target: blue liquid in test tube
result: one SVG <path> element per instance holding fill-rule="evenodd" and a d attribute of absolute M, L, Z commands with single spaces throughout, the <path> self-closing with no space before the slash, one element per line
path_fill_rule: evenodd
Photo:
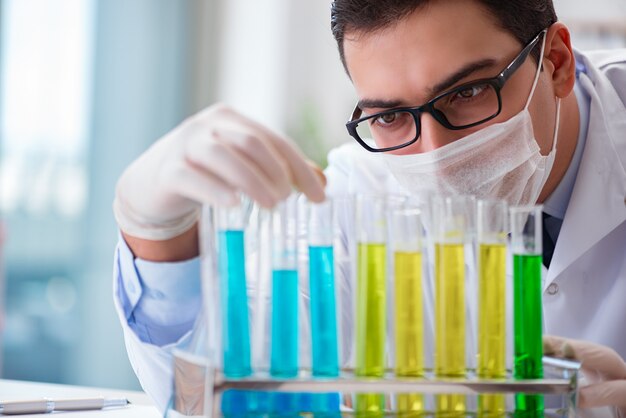
<path fill-rule="evenodd" d="M 251 375 L 249 326 L 245 269 L 244 230 L 227 230 L 218 232 L 219 255 L 220 293 L 222 308 L 222 335 L 224 374 L 228 377 L 244 377 Z"/>
<path fill-rule="evenodd" d="M 243 417 L 252 418 L 261 418 L 265 417 L 277 410 L 281 411 L 286 408 L 288 409 L 291 405 L 276 404 L 275 394 L 270 392 L 237 390 L 226 390 L 222 396 L 222 416 L 230 418 L 239 418 Z"/>
<path fill-rule="evenodd" d="M 273 377 L 286 378 L 296 377 L 298 372 L 298 278 L 297 270 L 283 270 L 275 269 L 272 273 L 272 308 L 271 345 L 271 359 L 270 372 Z M 290 416 L 297 417 L 304 406 L 301 404 L 300 393 L 271 393 L 271 413 L 286 417 Z"/>
<path fill-rule="evenodd" d="M 312 375 L 318 377 L 339 377 L 337 329 L 336 305 L 335 296 L 333 246 L 309 246 L 309 265 L 310 299 L 312 338 Z M 312 411 L 316 413 L 328 414 L 332 413 L 339 414 L 340 397 L 338 393 L 318 393 L 310 394 Z"/>
<path fill-rule="evenodd" d="M 271 362 L 271 375 L 275 377 L 296 377 L 298 372 L 298 270 L 276 269 L 272 273 L 272 289 Z"/>
<path fill-rule="evenodd" d="M 337 326 L 335 295 L 333 250 L 332 246 L 309 246 L 310 302 L 312 334 L 312 372 L 314 376 L 323 377 L 335 377 L 339 376 L 338 357 Z"/>
<path fill-rule="evenodd" d="M 252 372 L 251 359 L 249 316 L 246 277 L 245 229 L 248 222 L 249 208 L 246 198 L 242 196 L 240 205 L 232 208 L 215 210 L 215 218 L 217 233 L 217 262 L 219 281 L 219 295 L 220 299 L 223 372 L 229 378 L 240 378 L 250 376 Z M 255 410 L 257 394 L 253 392 L 232 390 L 224 393 L 221 405 L 223 416 L 227 417 L 238 416 Z"/>
<path fill-rule="evenodd" d="M 245 269 L 244 230 L 223 230 L 218 232 L 218 264 L 220 279 L 220 300 L 222 307 L 222 331 L 224 376 L 235 378 L 249 376 L 251 372 L 249 324 L 248 313 Z M 254 412 L 254 401 L 259 394 L 252 392 L 232 390 L 225 392 L 221 402 L 223 416 L 235 416 Z"/>

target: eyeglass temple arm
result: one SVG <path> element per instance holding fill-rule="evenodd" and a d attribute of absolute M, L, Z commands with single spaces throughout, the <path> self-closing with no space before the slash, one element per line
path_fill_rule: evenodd
<path fill-rule="evenodd" d="M 362 115 L 362 111 L 359 107 L 357 102 L 349 120 L 348 123 L 357 119 Z"/>
<path fill-rule="evenodd" d="M 525 61 L 528 55 L 529 55 L 543 35 L 545 36 L 547 29 L 544 29 L 521 51 L 517 58 L 502 71 L 498 77 L 500 83 L 504 83 Z"/>

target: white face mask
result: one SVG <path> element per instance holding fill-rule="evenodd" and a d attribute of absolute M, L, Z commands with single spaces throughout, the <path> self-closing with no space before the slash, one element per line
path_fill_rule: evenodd
<path fill-rule="evenodd" d="M 555 158 L 560 112 L 560 99 L 557 97 L 556 122 L 552 148 L 548 155 L 543 156 L 535 139 L 532 121 L 528 107 L 535 90 L 540 72 L 540 62 L 529 97 L 524 108 L 521 112 L 505 122 L 492 125 L 432 151 L 424 153 L 407 155 L 398 155 L 386 154 L 382 155 L 392 173 L 401 185 L 410 192 L 415 194 L 430 193 L 446 195 L 460 194 L 473 195 L 479 198 L 497 198 L 506 200 L 512 206 L 535 204 L 553 166 Z M 540 57 L 543 57 L 545 42 L 544 36 Z"/>

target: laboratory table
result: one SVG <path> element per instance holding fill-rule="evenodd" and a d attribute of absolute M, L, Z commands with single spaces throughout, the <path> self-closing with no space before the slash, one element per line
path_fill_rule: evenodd
<path fill-rule="evenodd" d="M 57 417 L 104 417 L 119 418 L 124 417 L 147 418 L 157 418 L 161 416 L 149 397 L 144 392 L 100 388 L 20 381 L 0 379 L 0 401 L 27 400 L 45 398 L 85 398 L 102 396 L 106 398 L 126 398 L 132 403 L 126 407 L 112 408 L 95 411 L 57 412 L 52 414 L 20 415 L 18 417 L 35 417 L 42 418 L 51 415 Z"/>

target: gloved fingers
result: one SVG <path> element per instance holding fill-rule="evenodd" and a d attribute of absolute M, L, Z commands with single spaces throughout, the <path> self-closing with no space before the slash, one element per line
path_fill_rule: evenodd
<path fill-rule="evenodd" d="M 232 187 L 221 179 L 205 171 L 194 166 L 188 162 L 183 160 L 178 160 L 167 168 L 164 172 L 164 185 L 167 189 L 175 191 L 177 195 L 182 196 L 192 201 L 204 203 L 212 205 L 231 206 L 235 205 L 239 200 Z"/>
<path fill-rule="evenodd" d="M 291 171 L 294 185 L 309 198 L 312 202 L 322 202 L 325 198 L 324 183 L 319 176 L 319 171 L 311 169 L 311 162 L 306 160 L 293 144 L 285 140 L 280 140 L 276 142 L 278 150 L 290 164 L 289 167 Z M 293 165 L 294 160 L 299 162 Z"/>
<path fill-rule="evenodd" d="M 325 188 L 327 184 L 327 180 L 325 175 L 323 171 L 315 162 L 308 160 L 307 159 L 307 163 L 309 166 L 313 171 L 318 178 L 324 188 Z"/>
<path fill-rule="evenodd" d="M 626 364 L 622 358 L 611 348 L 601 345 L 574 340 L 567 343 L 564 347 L 564 352 L 574 352 L 576 357 L 580 359 L 583 369 L 589 369 L 594 370 L 602 375 L 605 379 L 609 380 L 626 379 Z"/>
<path fill-rule="evenodd" d="M 269 140 L 274 148 L 282 157 L 287 164 L 290 171 L 289 180 L 295 187 L 306 195 L 311 200 L 315 202 L 319 202 L 323 201 L 325 197 L 323 183 L 318 177 L 314 170 L 311 169 L 305 158 L 298 150 L 295 145 L 285 138 L 259 123 L 258 123 L 223 105 L 212 106 L 208 113 L 218 114 L 222 122 L 227 121 L 232 122 L 239 126 L 248 126 L 253 132 L 257 132 Z"/>
<path fill-rule="evenodd" d="M 611 381 L 606 381 L 581 388 L 579 392 L 579 406 L 582 408 L 587 408 L 603 406 L 612 406 L 626 410 L 626 380 L 609 380 Z"/>
<path fill-rule="evenodd" d="M 626 363 L 612 348 L 586 341 L 584 341 L 552 336 L 544 336 L 544 354 L 553 354 L 559 357 L 574 359 L 581 362 L 583 369 L 591 370 L 601 373 L 607 380 L 626 379 Z"/>
<path fill-rule="evenodd" d="M 214 135 L 216 139 L 232 145 L 265 174 L 276 190 L 280 199 L 286 198 L 292 191 L 291 181 L 290 177 L 291 173 L 287 164 L 279 153 L 270 145 L 266 139 L 251 132 L 243 132 L 239 129 L 231 128 L 215 128 Z"/>
<path fill-rule="evenodd" d="M 274 207 L 280 199 L 281 194 L 264 173 L 257 168 L 256 164 L 251 162 L 247 157 L 228 144 L 218 141 L 190 140 L 186 152 L 186 158 L 193 164 L 212 174 L 231 186 L 233 191 L 241 191 L 264 207 Z"/>
<path fill-rule="evenodd" d="M 251 126 L 256 131 L 264 133 L 265 136 L 271 140 L 275 148 L 282 156 L 287 163 L 291 173 L 291 180 L 293 184 L 311 200 L 315 202 L 320 202 L 324 200 L 325 196 L 324 189 L 325 177 L 321 178 L 319 176 L 320 170 L 312 170 L 312 162 L 306 159 L 292 142 L 272 131 L 266 127 L 252 120 L 248 120 L 244 118 L 243 120 Z M 238 114 L 234 117 L 242 121 L 243 116 Z"/>

